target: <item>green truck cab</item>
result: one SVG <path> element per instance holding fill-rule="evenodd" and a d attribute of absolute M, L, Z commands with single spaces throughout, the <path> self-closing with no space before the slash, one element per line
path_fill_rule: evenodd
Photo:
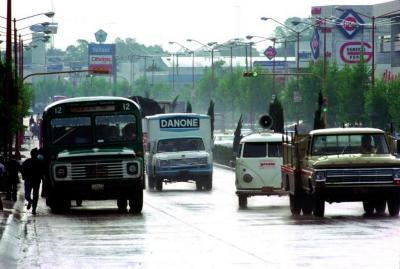
<path fill-rule="evenodd" d="M 380 129 L 370 128 L 327 128 L 329 129 L 314 130 L 306 134 L 295 134 L 291 141 L 283 139 L 283 164 L 281 168 L 282 181 L 290 197 L 290 208 L 293 215 L 306 214 L 312 213 L 316 216 L 323 217 L 325 212 L 325 202 L 331 203 L 336 202 L 349 202 L 362 201 L 366 215 L 376 214 L 384 214 L 387 206 L 390 216 L 398 216 L 400 207 L 400 160 L 395 155 L 395 144 L 393 138 Z"/>

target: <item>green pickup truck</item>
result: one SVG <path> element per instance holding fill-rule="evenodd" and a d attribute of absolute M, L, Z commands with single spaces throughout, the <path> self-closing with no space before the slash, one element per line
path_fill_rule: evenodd
<path fill-rule="evenodd" d="M 291 141 L 283 139 L 283 164 L 281 168 L 282 182 L 290 197 L 290 208 L 293 215 L 306 214 L 313 214 L 319 217 L 323 217 L 325 212 L 325 203 L 362 201 L 366 215 L 377 214 L 384 214 L 387 206 L 390 216 L 398 216 L 400 207 L 400 159 L 395 156 L 395 146 L 394 139 L 383 131 L 375 128 L 327 128 L 329 129 L 314 130 L 307 134 L 295 134 Z"/>

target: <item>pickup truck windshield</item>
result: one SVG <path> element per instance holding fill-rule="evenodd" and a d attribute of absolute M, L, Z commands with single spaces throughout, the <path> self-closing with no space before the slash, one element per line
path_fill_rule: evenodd
<path fill-rule="evenodd" d="M 389 150 L 384 134 L 366 134 L 349 134 L 327 135 L 320 135 L 314 136 L 311 149 L 311 155 L 323 155 L 346 154 L 390 154 Z"/>
<path fill-rule="evenodd" d="M 160 140 L 158 144 L 158 147 L 157 152 L 171 152 L 190 151 L 196 151 L 205 150 L 205 148 L 203 142 L 201 138 L 173 138 L 175 139 L 170 139 Z"/>

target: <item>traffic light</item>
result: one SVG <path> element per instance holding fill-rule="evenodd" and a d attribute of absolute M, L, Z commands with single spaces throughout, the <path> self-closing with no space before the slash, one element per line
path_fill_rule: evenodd
<path fill-rule="evenodd" d="M 322 107 L 322 111 L 325 112 L 329 111 L 328 110 L 328 99 L 327 97 L 323 97 Z"/>
<path fill-rule="evenodd" d="M 243 75 L 245 77 L 256 77 L 258 75 L 257 72 L 253 71 L 246 71 L 248 72 L 244 72 Z"/>

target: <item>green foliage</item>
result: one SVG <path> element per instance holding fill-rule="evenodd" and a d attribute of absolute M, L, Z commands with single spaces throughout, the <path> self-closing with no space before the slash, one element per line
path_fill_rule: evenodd
<path fill-rule="evenodd" d="M 214 122 L 215 118 L 214 111 L 214 103 L 211 99 L 210 104 L 208 110 L 207 115 L 210 116 L 211 124 L 211 137 L 214 137 Z"/>
<path fill-rule="evenodd" d="M 270 103 L 269 110 L 269 114 L 273 120 L 273 123 L 271 129 L 275 132 L 279 133 L 283 133 L 284 131 L 284 121 L 283 108 L 281 102 L 276 97 L 274 101 Z"/>
<path fill-rule="evenodd" d="M 192 113 L 192 106 L 190 102 L 188 100 L 186 108 L 186 113 Z"/>
<path fill-rule="evenodd" d="M 324 115 L 322 110 L 323 102 L 323 97 L 322 92 L 321 90 L 318 94 L 318 107 L 314 115 L 314 130 L 327 128 L 326 127 L 325 121 L 324 119 Z"/>
<path fill-rule="evenodd" d="M 234 155 L 232 153 L 232 147 L 227 146 L 223 145 L 215 145 L 213 149 L 213 160 L 218 163 L 225 165 L 230 165 L 231 161 L 235 160 L 234 159 Z"/>
<path fill-rule="evenodd" d="M 241 132 L 243 122 L 242 117 L 242 115 L 240 115 L 240 117 L 237 123 L 237 125 L 234 133 L 233 148 L 233 153 L 236 153 L 238 150 L 240 141 L 242 137 Z"/>

